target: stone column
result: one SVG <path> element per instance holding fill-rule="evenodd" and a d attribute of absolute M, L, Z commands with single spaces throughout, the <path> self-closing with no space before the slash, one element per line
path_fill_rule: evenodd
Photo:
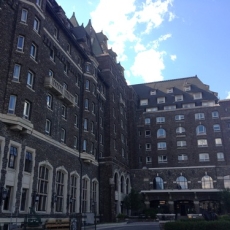
<path fill-rule="evenodd" d="M 194 201 L 195 212 L 198 214 L 200 213 L 200 210 L 199 201 Z"/>
<path fill-rule="evenodd" d="M 168 201 L 169 209 L 170 213 L 174 213 L 174 201 Z"/>

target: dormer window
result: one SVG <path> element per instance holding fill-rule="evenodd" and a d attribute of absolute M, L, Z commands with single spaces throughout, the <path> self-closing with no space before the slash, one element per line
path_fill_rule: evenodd
<path fill-rule="evenodd" d="M 150 95 L 156 95 L 156 90 L 151 90 L 150 93 Z"/>
<path fill-rule="evenodd" d="M 143 106 L 148 105 L 148 99 L 141 99 L 140 101 L 140 105 Z"/>
<path fill-rule="evenodd" d="M 189 85 L 190 86 L 186 86 L 184 87 L 184 91 L 191 91 L 191 86 Z"/>
<path fill-rule="evenodd" d="M 173 93 L 173 88 L 168 88 L 167 91 L 167 93 Z"/>
<path fill-rule="evenodd" d="M 201 99 L 202 99 L 202 93 L 200 92 L 196 93 L 194 93 L 193 96 L 194 100 Z"/>
<path fill-rule="evenodd" d="M 157 97 L 157 102 L 158 104 L 165 103 L 165 97 L 159 97 L 158 99 Z"/>
<path fill-rule="evenodd" d="M 175 101 L 183 101 L 183 95 L 176 95 L 175 97 Z"/>

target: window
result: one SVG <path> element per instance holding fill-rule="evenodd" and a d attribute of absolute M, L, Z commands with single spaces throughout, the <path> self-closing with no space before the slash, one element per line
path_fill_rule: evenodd
<path fill-rule="evenodd" d="M 188 156 L 185 154 L 182 154 L 178 155 L 178 160 L 179 162 L 186 161 L 188 160 Z"/>
<path fill-rule="evenodd" d="M 30 102 L 26 101 L 24 103 L 23 118 L 28 119 L 30 118 L 30 112 L 31 106 Z"/>
<path fill-rule="evenodd" d="M 67 45 L 67 53 L 71 54 L 69 53 L 71 53 L 71 47 L 69 43 Z"/>
<path fill-rule="evenodd" d="M 160 150 L 165 150 L 167 147 L 166 142 L 160 142 L 158 143 L 157 144 L 157 149 Z"/>
<path fill-rule="evenodd" d="M 220 138 L 216 138 L 215 141 L 215 145 L 218 146 L 222 146 L 222 139 Z"/>
<path fill-rule="evenodd" d="M 220 161 L 224 161 L 224 154 L 222 152 L 218 152 L 217 155 L 217 160 Z"/>
<path fill-rule="evenodd" d="M 35 17 L 33 25 L 34 32 L 35 30 L 38 34 L 39 32 L 40 23 L 39 19 Z"/>
<path fill-rule="evenodd" d="M 178 190 L 179 189 L 188 189 L 188 184 L 187 179 L 183 176 L 179 176 L 176 180 Z"/>
<path fill-rule="evenodd" d="M 82 212 L 84 213 L 88 211 L 87 209 L 88 203 L 88 183 L 86 178 L 83 178 L 82 181 Z"/>
<path fill-rule="evenodd" d="M 88 129 L 88 119 L 84 119 L 84 125 L 83 123 L 84 129 L 86 132 Z"/>
<path fill-rule="evenodd" d="M 172 105 L 168 106 L 164 106 L 164 110 L 175 110 L 176 109 L 176 105 Z"/>
<path fill-rule="evenodd" d="M 70 192 L 71 190 L 70 195 L 72 203 L 71 201 L 70 206 L 70 213 L 75 213 L 77 212 L 76 208 L 77 202 L 77 183 L 78 179 L 76 175 L 72 175 L 70 179 Z"/>
<path fill-rule="evenodd" d="M 212 189 L 213 187 L 213 181 L 211 177 L 207 175 L 201 178 L 203 179 L 201 179 L 202 185 L 202 189 Z"/>
<path fill-rule="evenodd" d="M 12 193 L 13 187 L 9 186 L 6 186 L 6 197 L 4 201 L 3 210 L 5 210 L 10 211 L 11 205 Z"/>
<path fill-rule="evenodd" d="M 27 75 L 27 86 L 31 88 L 33 88 L 34 78 L 34 74 L 33 73 L 29 71 Z"/>
<path fill-rule="evenodd" d="M 178 102 L 179 101 L 183 101 L 183 95 L 176 95 L 175 97 L 175 101 Z"/>
<path fill-rule="evenodd" d="M 177 141 L 177 147 L 186 147 L 187 143 L 186 145 L 186 141 Z"/>
<path fill-rule="evenodd" d="M 218 124 L 214 124 L 213 127 L 214 132 L 219 132 L 220 130 L 220 125 Z"/>
<path fill-rule="evenodd" d="M 36 59 L 37 51 L 37 47 L 33 42 L 30 49 L 30 57 L 33 57 L 31 58 Z"/>
<path fill-rule="evenodd" d="M 78 106 L 79 102 L 79 98 L 78 94 L 75 94 L 75 105 Z"/>
<path fill-rule="evenodd" d="M 206 139 L 199 139 L 201 140 L 197 140 L 198 147 L 207 147 L 208 145 L 208 143 Z"/>
<path fill-rule="evenodd" d="M 100 127 L 103 127 L 103 121 L 102 117 L 99 117 L 99 121 Z"/>
<path fill-rule="evenodd" d="M 198 126 L 197 126 L 196 130 L 196 134 L 199 135 L 206 135 L 206 130 L 205 126 L 201 125 L 200 125 Z"/>
<path fill-rule="evenodd" d="M 213 111 L 212 113 L 212 117 L 213 119 L 218 118 L 219 118 L 219 114 L 218 111 Z"/>
<path fill-rule="evenodd" d="M 173 93 L 173 88 L 168 88 L 167 91 L 167 93 Z"/>
<path fill-rule="evenodd" d="M 27 151 L 26 150 L 25 159 L 25 164 L 24 171 L 29 172 L 29 174 L 32 170 L 32 153 Z"/>
<path fill-rule="evenodd" d="M 165 117 L 156 117 L 156 123 L 164 123 L 165 121 Z"/>
<path fill-rule="evenodd" d="M 202 93 L 200 92 L 196 93 L 194 93 L 193 96 L 194 100 L 198 99 L 202 99 Z"/>
<path fill-rule="evenodd" d="M 26 9 L 22 9 L 21 16 L 21 22 L 26 23 L 27 22 L 28 12 Z"/>
<path fill-rule="evenodd" d="M 67 76 L 68 72 L 68 68 L 66 64 L 64 64 L 64 72 Z"/>
<path fill-rule="evenodd" d="M 215 102 L 213 101 L 209 101 L 207 102 L 202 102 L 202 106 L 214 106 L 215 104 Z"/>
<path fill-rule="evenodd" d="M 89 100 L 87 99 L 85 99 L 85 110 L 89 110 Z"/>
<path fill-rule="evenodd" d="M 150 118 L 145 118 L 145 124 L 150 124 Z"/>
<path fill-rule="evenodd" d="M 139 163 L 142 163 L 142 157 L 139 157 Z"/>
<path fill-rule="evenodd" d="M 43 0 L 36 0 L 36 4 L 40 7 L 41 7 L 42 1 Z"/>
<path fill-rule="evenodd" d="M 164 129 L 160 128 L 159 130 L 158 128 L 157 134 L 157 138 L 165 138 L 166 136 L 166 131 Z"/>
<path fill-rule="evenodd" d="M 20 207 L 20 211 L 26 211 L 26 208 L 28 196 L 28 189 L 23 188 L 21 194 L 21 200 Z"/>
<path fill-rule="evenodd" d="M 158 99 L 157 97 L 157 102 L 158 104 L 165 103 L 165 97 L 159 97 Z"/>
<path fill-rule="evenodd" d="M 53 61 L 55 61 L 55 54 L 53 49 L 51 47 L 50 52 L 50 59 Z"/>
<path fill-rule="evenodd" d="M 150 93 L 150 95 L 156 95 L 156 90 L 151 90 Z"/>
<path fill-rule="evenodd" d="M 13 114 L 15 113 L 15 109 L 16 105 L 17 96 L 13 95 L 10 95 L 9 103 L 8 108 L 8 113 Z"/>
<path fill-rule="evenodd" d="M 67 115 L 67 110 L 66 106 L 62 105 L 61 110 L 61 114 L 64 119 L 66 119 Z"/>
<path fill-rule="evenodd" d="M 96 103 L 92 102 L 92 114 L 95 114 L 95 104 Z"/>
<path fill-rule="evenodd" d="M 13 80 L 15 81 L 19 81 L 20 75 L 21 65 L 17 64 L 14 65 Z"/>
<path fill-rule="evenodd" d="M 103 144 L 103 137 L 101 133 L 99 136 L 100 144 Z"/>
<path fill-rule="evenodd" d="M 184 120 L 184 115 L 176 115 L 175 118 L 176 121 L 180 120 L 178 121 L 183 120 Z"/>
<path fill-rule="evenodd" d="M 86 80 L 85 83 L 85 89 L 88 90 L 90 89 L 90 84 L 89 80 Z"/>
<path fill-rule="evenodd" d="M 91 142 L 90 150 L 90 154 L 92 154 L 93 156 L 94 152 L 94 144 L 95 143 Z"/>
<path fill-rule="evenodd" d="M 153 189 L 159 190 L 163 190 L 164 188 L 164 182 L 162 178 L 157 176 L 157 177 L 154 178 L 153 183 Z"/>
<path fill-rule="evenodd" d="M 24 42 L 24 37 L 20 35 L 18 37 L 17 46 L 17 50 L 23 52 Z"/>
<path fill-rule="evenodd" d="M 61 212 L 63 211 L 64 191 L 64 174 L 61 170 L 57 171 L 56 180 L 56 199 L 57 197 L 56 206 L 56 212 Z"/>
<path fill-rule="evenodd" d="M 167 163 L 167 156 L 165 155 L 160 155 L 162 156 L 158 156 L 158 163 Z"/>
<path fill-rule="evenodd" d="M 46 119 L 45 128 L 45 133 L 49 135 L 51 134 L 51 121 L 48 119 Z"/>
<path fill-rule="evenodd" d="M 66 130 L 63 128 L 61 128 L 61 142 L 65 142 L 66 138 Z"/>
<path fill-rule="evenodd" d="M 146 143 L 145 145 L 146 151 L 150 151 L 151 149 L 151 144 L 150 143 Z"/>
<path fill-rule="evenodd" d="M 158 108 L 157 107 L 153 107 L 151 108 L 146 108 L 146 112 L 151 112 L 158 111 Z"/>
<path fill-rule="evenodd" d="M 194 108 L 195 107 L 195 103 L 189 103 L 187 104 L 183 104 L 182 107 L 185 108 Z"/>
<path fill-rule="evenodd" d="M 94 122 L 91 122 L 91 133 L 94 134 Z"/>
<path fill-rule="evenodd" d="M 141 99 L 140 102 L 140 106 L 143 106 L 148 105 L 148 99 Z"/>
<path fill-rule="evenodd" d="M 146 160 L 147 165 L 148 163 L 152 163 L 152 158 L 148 156 L 147 155 Z"/>
<path fill-rule="evenodd" d="M 83 140 L 83 151 L 86 152 L 87 148 L 87 140 Z"/>
<path fill-rule="evenodd" d="M 185 86 L 184 89 L 184 91 L 190 91 L 191 90 L 191 86 Z"/>
<path fill-rule="evenodd" d="M 125 152 L 123 148 L 122 149 L 122 155 L 123 159 L 125 156 Z"/>
<path fill-rule="evenodd" d="M 224 188 L 230 188 L 230 175 L 226 175 L 228 176 L 224 176 Z"/>
<path fill-rule="evenodd" d="M 9 159 L 8 163 L 8 167 L 14 169 L 16 168 L 16 160 L 18 153 L 18 149 L 16 147 L 12 146 L 10 148 Z"/>
<path fill-rule="evenodd" d="M 48 196 L 49 178 L 49 170 L 48 168 L 44 166 L 40 166 L 39 169 L 38 187 L 38 192 L 39 198 L 37 208 L 38 211 L 46 211 L 48 200 L 47 202 Z"/>
<path fill-rule="evenodd" d="M 209 161 L 209 154 L 207 153 L 200 153 L 199 156 L 199 161 L 202 162 Z"/>
<path fill-rule="evenodd" d="M 51 70 L 49 70 L 49 77 L 53 77 L 53 71 Z"/>
<path fill-rule="evenodd" d="M 185 133 L 185 128 L 183 127 L 179 127 L 176 129 L 176 133 L 179 134 Z"/>
<path fill-rule="evenodd" d="M 74 149 L 78 149 L 78 139 L 75 135 L 74 138 L 74 146 L 73 144 Z"/>
<path fill-rule="evenodd" d="M 54 28 L 54 39 L 55 37 L 58 41 L 59 37 L 59 32 L 57 28 L 55 26 Z"/>
<path fill-rule="evenodd" d="M 145 130 L 145 137 L 147 137 L 151 136 L 151 131 L 149 130 Z"/>
<path fill-rule="evenodd" d="M 52 99 L 53 99 L 51 95 L 49 94 L 47 94 L 47 108 L 52 109 Z"/>
<path fill-rule="evenodd" d="M 113 128 L 114 126 L 114 132 L 116 135 L 116 124 L 114 124 Z"/>
<path fill-rule="evenodd" d="M 123 144 L 124 142 L 124 136 L 125 135 L 121 134 L 121 140 Z"/>
<path fill-rule="evenodd" d="M 204 113 L 196 113 L 195 116 L 195 120 L 204 120 L 205 118 Z"/>

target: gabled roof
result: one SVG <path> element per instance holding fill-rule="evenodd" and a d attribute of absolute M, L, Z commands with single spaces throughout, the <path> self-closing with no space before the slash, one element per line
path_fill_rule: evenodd
<path fill-rule="evenodd" d="M 75 12 L 73 12 L 73 14 L 70 19 L 69 19 L 73 26 L 74 27 L 78 27 L 79 25 L 79 24 L 75 16 Z"/>

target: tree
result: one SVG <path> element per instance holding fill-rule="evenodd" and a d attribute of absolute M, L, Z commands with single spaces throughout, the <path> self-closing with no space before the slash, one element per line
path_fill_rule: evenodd
<path fill-rule="evenodd" d="M 131 210 L 132 213 L 137 212 L 144 207 L 144 201 L 142 195 L 133 189 L 131 189 L 131 192 L 125 197 L 123 201 L 124 203 L 125 208 Z"/>
<path fill-rule="evenodd" d="M 223 206 L 225 210 L 225 212 L 229 213 L 230 211 L 230 189 L 228 188 L 224 189 L 224 190 L 220 192 L 220 198 L 223 204 Z"/>

